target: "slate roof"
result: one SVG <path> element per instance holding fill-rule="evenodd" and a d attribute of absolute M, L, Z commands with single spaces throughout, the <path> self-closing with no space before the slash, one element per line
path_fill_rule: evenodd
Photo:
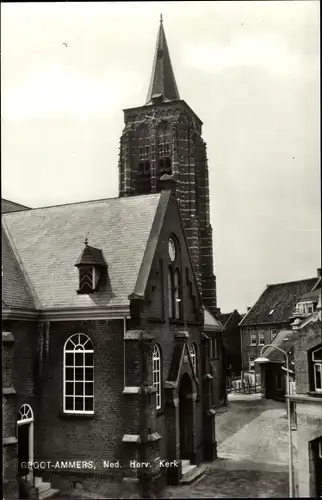
<path fill-rule="evenodd" d="M 1 213 L 6 213 L 16 211 L 25 210 L 30 208 L 20 204 L 1 198 Z"/>
<path fill-rule="evenodd" d="M 310 291 L 304 294 L 300 297 L 300 301 L 309 301 L 318 302 L 319 295 L 321 292 L 321 287 L 318 288 L 317 287 L 314 291 Z"/>
<path fill-rule="evenodd" d="M 3 273 L 2 280 L 2 307 L 25 309 L 34 309 L 34 302 L 31 293 L 24 276 L 14 255 L 10 246 L 6 235 L 4 231 L 2 231 L 2 269 Z"/>
<path fill-rule="evenodd" d="M 302 295 L 312 290 L 317 281 L 317 276 L 316 278 L 304 279 L 304 280 L 268 285 L 266 289 L 252 308 L 240 323 L 240 326 L 268 324 L 286 322 L 288 322 L 297 302 Z"/>
<path fill-rule="evenodd" d="M 229 319 L 232 314 L 232 312 L 230 313 L 223 313 L 220 315 L 220 319 L 223 325 L 225 325 Z"/>
<path fill-rule="evenodd" d="M 161 195 L 157 194 L 108 199 L 14 212 L 3 215 L 2 220 L 7 233 L 9 242 L 22 266 L 30 288 L 38 303 L 38 308 L 45 308 L 129 306 L 128 297 L 134 290 L 145 250 Z M 86 235 L 88 235 L 89 244 L 102 251 L 108 266 L 108 279 L 100 291 L 90 295 L 76 294 L 79 287 L 78 270 L 75 265 L 79 256 L 83 249 Z M 9 296 L 13 299 L 17 296 L 16 280 L 9 278 L 5 284 L 6 292 L 5 298 Z M 6 252 L 4 266 L 12 265 Z"/>

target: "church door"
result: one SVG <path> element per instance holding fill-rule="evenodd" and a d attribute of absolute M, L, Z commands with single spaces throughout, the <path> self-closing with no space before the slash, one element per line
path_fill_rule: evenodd
<path fill-rule="evenodd" d="M 191 460 L 194 449 L 193 438 L 193 409 L 192 388 L 192 384 L 189 375 L 184 374 L 180 382 L 179 391 L 179 414 L 180 436 L 180 458 Z"/>

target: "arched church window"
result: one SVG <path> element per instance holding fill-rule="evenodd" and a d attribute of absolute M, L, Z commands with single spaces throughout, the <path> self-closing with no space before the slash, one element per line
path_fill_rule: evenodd
<path fill-rule="evenodd" d="M 160 348 L 157 344 L 154 346 L 152 359 L 153 361 L 153 385 L 156 390 L 156 409 L 160 409 L 161 407 L 162 400 L 161 395 L 161 352 Z"/>
<path fill-rule="evenodd" d="M 196 347 L 194 343 L 193 342 L 190 346 L 189 351 L 190 351 L 190 355 L 194 371 L 197 373 L 197 352 Z"/>
<path fill-rule="evenodd" d="M 150 193 L 151 185 L 151 181 L 150 162 L 148 161 L 140 161 L 138 167 L 137 177 L 136 182 L 136 192 L 139 194 L 145 194 Z"/>
<path fill-rule="evenodd" d="M 174 275 L 174 299 L 175 315 L 175 319 L 181 319 L 181 285 L 180 274 L 178 269 L 176 269 Z"/>
<path fill-rule="evenodd" d="M 169 267 L 168 272 L 168 304 L 169 318 L 173 318 L 174 314 L 173 313 L 174 309 L 173 304 L 174 300 L 173 293 L 174 286 L 173 281 L 173 276 L 172 269 L 173 268 Z"/>
<path fill-rule="evenodd" d="M 68 338 L 64 346 L 64 394 L 63 409 L 65 413 L 77 413 L 92 414 L 94 410 L 94 351 L 91 339 L 86 335 L 81 333 L 77 333 Z"/>

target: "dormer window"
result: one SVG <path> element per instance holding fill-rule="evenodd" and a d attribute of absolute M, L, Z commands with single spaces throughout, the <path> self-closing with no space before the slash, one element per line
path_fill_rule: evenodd
<path fill-rule="evenodd" d="M 296 307 L 296 311 L 300 314 L 307 316 L 313 313 L 314 311 L 314 306 L 312 301 L 302 301 L 304 302 L 299 302 Z"/>
<path fill-rule="evenodd" d="M 77 291 L 78 294 L 90 294 L 96 291 L 107 268 L 107 265 L 101 250 L 94 247 L 88 245 L 88 241 L 86 238 L 85 243 L 85 247 L 78 260 L 75 265 L 79 271 L 79 288 Z"/>

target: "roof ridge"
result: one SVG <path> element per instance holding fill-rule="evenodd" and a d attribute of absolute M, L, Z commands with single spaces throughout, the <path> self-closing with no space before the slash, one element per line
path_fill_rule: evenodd
<path fill-rule="evenodd" d="M 319 278 L 317 277 L 312 277 L 310 278 L 305 278 L 298 280 L 289 281 L 285 282 L 281 282 L 273 284 L 268 284 L 266 288 L 275 286 L 284 285 L 295 283 L 299 283 L 305 281 L 316 280 Z"/>
<path fill-rule="evenodd" d="M 41 207 L 30 208 L 29 211 L 43 210 L 46 209 L 62 207 L 67 206 L 80 204 L 93 203 L 102 202 L 110 200 L 127 200 L 131 199 L 146 196 L 144 197 L 151 196 L 157 196 L 161 194 L 159 193 L 148 193 L 150 194 L 145 194 L 125 197 L 121 197 L 119 196 L 108 198 L 104 198 L 92 200 L 88 200 L 61 204 L 47 206 Z M 2 215 L 6 215 L 13 214 L 21 211 L 19 210 L 18 210 L 14 212 L 10 212 L 2 214 Z M 5 200 L 8 201 L 10 200 Z"/>

